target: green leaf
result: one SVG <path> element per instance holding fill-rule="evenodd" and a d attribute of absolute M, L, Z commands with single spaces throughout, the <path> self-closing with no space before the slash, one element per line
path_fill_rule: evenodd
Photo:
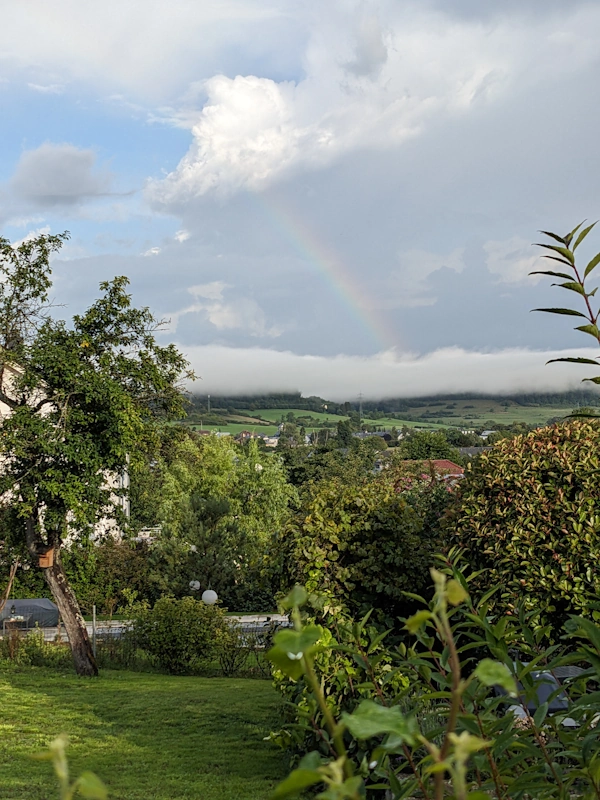
<path fill-rule="evenodd" d="M 581 317 L 586 318 L 584 313 L 579 312 L 571 309 L 559 308 L 537 308 L 532 311 L 538 311 L 542 312 Z"/>
<path fill-rule="evenodd" d="M 600 252 L 592 258 L 586 267 L 584 273 L 584 278 L 588 276 L 592 271 L 600 262 Z"/>
<path fill-rule="evenodd" d="M 297 795 L 306 789 L 318 783 L 323 782 L 323 776 L 315 770 L 299 768 L 294 771 L 278 785 L 271 796 L 271 800 L 279 800 L 283 798 L 292 797 Z"/>
<path fill-rule="evenodd" d="M 85 798 L 92 798 L 96 800 L 107 800 L 108 796 L 108 792 L 103 782 L 92 772 L 86 771 L 81 774 L 76 783 L 78 792 Z"/>
<path fill-rule="evenodd" d="M 566 247 L 562 247 L 558 246 L 540 243 L 536 243 L 536 246 L 540 246 L 558 253 L 562 256 L 573 266 L 575 261 L 573 253 Z"/>
<path fill-rule="evenodd" d="M 547 715 L 549 707 L 547 702 L 543 702 L 536 710 L 533 719 L 535 726 L 539 728 L 543 723 Z"/>
<path fill-rule="evenodd" d="M 600 377 L 595 377 L 591 378 L 586 378 L 582 379 L 582 382 L 592 382 L 595 384 L 600 385 Z"/>
<path fill-rule="evenodd" d="M 446 589 L 446 594 L 448 602 L 453 606 L 457 606 L 468 598 L 468 593 L 458 581 L 451 579 L 448 583 Z"/>
<path fill-rule="evenodd" d="M 566 239 L 554 233 L 548 231 L 540 230 L 539 232 L 553 239 L 561 244 L 566 245 L 567 243 Z"/>
<path fill-rule="evenodd" d="M 506 665 L 486 658 L 481 661 L 477 666 L 474 672 L 475 677 L 482 683 L 487 686 L 499 686 L 512 696 L 517 696 L 517 691 L 516 682 Z"/>
<path fill-rule="evenodd" d="M 267 658 L 286 675 L 294 680 L 298 680 L 302 675 L 304 671 L 304 667 L 301 659 L 290 658 L 288 653 L 279 647 L 272 647 L 266 654 Z"/>
<path fill-rule="evenodd" d="M 383 734 L 391 733 L 400 738 L 408 744 L 413 744 L 416 740 L 417 729 L 414 720 L 410 717 L 406 717 L 397 706 L 389 707 L 381 706 L 370 700 L 364 700 L 351 715 L 346 712 L 342 713 L 342 722 L 352 735 L 358 739 L 366 739 Z"/>
<path fill-rule="evenodd" d="M 594 222 L 583 230 L 579 235 L 573 246 L 572 250 L 575 251 L 588 234 L 595 226 L 598 222 Z"/>
<path fill-rule="evenodd" d="M 574 236 L 582 225 L 585 220 L 584 221 L 580 223 L 568 234 L 564 237 L 564 240 L 568 248 Z"/>
<path fill-rule="evenodd" d="M 554 286 L 559 286 L 568 290 L 573 291 L 580 294 L 585 296 L 585 290 L 581 283 L 574 281 L 569 281 L 559 284 L 551 284 Z"/>
<path fill-rule="evenodd" d="M 569 281 L 572 280 L 573 276 L 563 273 L 547 270 L 537 270 L 529 273 L 529 275 L 546 275 L 548 276 L 562 278 Z"/>
<path fill-rule="evenodd" d="M 541 258 L 549 260 L 553 260 L 570 268 L 573 268 L 573 265 L 568 261 L 564 259 L 557 256 L 543 255 L 542 254 Z"/>
<path fill-rule="evenodd" d="M 429 611 L 424 609 L 417 612 L 406 620 L 404 627 L 411 633 L 415 633 L 432 617 L 432 613 Z"/>
<path fill-rule="evenodd" d="M 280 606 L 285 609 L 291 609 L 295 607 L 301 607 L 306 603 L 308 596 L 306 590 L 303 586 L 296 585 L 280 603 Z"/>
<path fill-rule="evenodd" d="M 581 357 L 566 357 L 560 358 L 552 359 L 546 362 L 547 364 L 557 362 L 565 362 L 574 363 L 589 364 L 600 368 L 600 364 L 595 360 Z"/>
<path fill-rule="evenodd" d="M 297 655 L 307 652 L 315 645 L 321 637 L 323 632 L 319 626 L 312 624 L 306 626 L 300 631 L 285 629 L 278 632 L 274 638 L 274 644 L 287 652 Z"/>
<path fill-rule="evenodd" d="M 592 336 L 596 339 L 600 337 L 600 332 L 598 328 L 595 324 L 586 324 L 588 325 L 578 326 L 575 329 L 586 333 Z"/>

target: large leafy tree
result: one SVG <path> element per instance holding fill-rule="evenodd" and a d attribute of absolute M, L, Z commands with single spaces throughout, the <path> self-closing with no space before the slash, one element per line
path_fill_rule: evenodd
<path fill-rule="evenodd" d="M 8 240 L 0 238 L 0 401 L 3 405 L 2 434 L 0 442 L 0 493 L 13 516 L 12 545 L 26 550 L 37 566 L 39 556 L 48 554 L 50 564 L 43 573 L 58 606 L 70 640 L 77 672 L 85 676 L 98 673 L 77 600 L 69 585 L 61 560 L 61 548 L 68 539 L 86 539 L 101 520 L 120 520 L 118 478 L 127 468 L 128 456 L 147 425 L 160 418 L 179 415 L 184 405 L 180 382 L 188 373 L 186 360 L 173 345 L 159 346 L 155 335 L 159 324 L 147 308 L 134 308 L 127 290 L 128 280 L 122 276 L 100 285 L 101 297 L 83 314 L 74 316 L 70 325 L 53 317 L 48 305 L 51 282 L 50 255 L 60 249 L 68 234 L 56 236 L 40 235 L 13 248 Z"/>
<path fill-rule="evenodd" d="M 410 460 L 444 459 L 458 460 L 459 454 L 455 447 L 451 445 L 443 432 L 414 431 L 400 443 L 397 452 L 399 458 Z"/>
<path fill-rule="evenodd" d="M 273 543 L 284 527 L 296 498 L 296 491 L 287 481 L 286 471 L 278 452 L 261 452 L 254 440 L 241 447 L 229 437 L 202 436 L 181 428 L 163 430 L 161 454 L 136 465 L 131 475 L 136 487 L 132 497 L 132 517 L 135 522 L 160 529 L 150 549 L 149 562 L 161 590 L 179 594 L 189 592 L 189 580 L 198 580 L 203 589 L 209 586 L 217 591 L 224 603 L 237 609 L 272 608 Z"/>

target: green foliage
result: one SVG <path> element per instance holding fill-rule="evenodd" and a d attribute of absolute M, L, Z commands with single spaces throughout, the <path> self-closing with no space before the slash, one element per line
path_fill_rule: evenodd
<path fill-rule="evenodd" d="M 564 236 L 545 231 L 540 232 L 559 244 L 542 243 L 538 245 L 548 251 L 543 257 L 561 265 L 561 272 L 555 271 L 553 262 L 551 270 L 537 270 L 529 274 L 549 276 L 560 279 L 560 283 L 554 285 L 577 294 L 583 299 L 583 312 L 568 308 L 540 308 L 534 310 L 565 316 L 572 316 L 585 319 L 585 323 L 574 328 L 591 336 L 600 345 L 600 332 L 598 325 L 600 310 L 593 308 L 593 300 L 598 287 L 591 290 L 587 284 L 587 279 L 600 262 L 600 253 L 595 255 L 584 268 L 576 263 L 575 251 L 596 225 L 596 222 L 581 230 L 583 223 L 580 223 L 574 230 Z M 577 357 L 564 357 L 566 358 L 551 359 L 548 363 L 559 361 L 585 365 L 600 366 L 597 359 Z M 600 376 L 582 379 L 600 385 Z"/>
<path fill-rule="evenodd" d="M 459 454 L 455 447 L 451 445 L 443 432 L 415 431 L 403 439 L 398 446 L 397 451 L 398 457 L 410 460 L 443 459 L 449 459 L 455 461 L 459 458 Z"/>
<path fill-rule="evenodd" d="M 72 800 L 77 795 L 94 800 L 107 800 L 108 792 L 102 781 L 93 773 L 85 770 L 74 782 L 70 783 L 68 763 L 65 752 L 68 742 L 67 737 L 60 735 L 49 744 L 47 751 L 33 755 L 38 760 L 48 760 L 52 761 L 55 773 L 59 783 L 61 800 Z"/>
<path fill-rule="evenodd" d="M 301 491 L 307 488 L 310 483 L 339 478 L 347 483 L 358 484 L 363 482 L 365 478 L 372 474 L 376 453 L 370 442 L 350 437 L 348 447 L 340 447 L 340 442 L 337 437 L 330 438 L 326 442 L 313 446 L 283 449 L 282 455 L 290 483 Z"/>
<path fill-rule="evenodd" d="M 101 284 L 102 296 L 85 313 L 74 317 L 72 327 L 47 317 L 33 330 L 15 355 L 18 371 L 12 378 L 12 386 L 2 385 L 1 399 L 11 408 L 11 415 L 3 420 L 2 454 L 8 459 L 0 477 L 0 491 L 4 493 L 19 484 L 18 514 L 22 518 L 37 517 L 40 508 L 44 508 L 44 527 L 54 544 L 66 536 L 68 515 L 72 532 L 76 526 L 84 530 L 104 516 L 119 515 L 113 498 L 118 492 L 106 482 L 107 471 L 117 475 L 127 467 L 128 457 L 144 427 L 155 415 L 180 413 L 183 405 L 178 382 L 187 362 L 172 346 L 160 347 L 153 338 L 157 324 L 148 309 L 134 309 L 126 290 L 128 279 L 121 277 Z"/>
<path fill-rule="evenodd" d="M 600 590 L 600 576 L 596 567 L 600 557 L 600 485 L 598 478 L 600 467 L 600 428 L 595 422 L 571 421 L 511 439 L 503 439 L 471 466 L 460 485 L 456 506 L 447 528 L 448 542 L 463 548 L 472 568 L 484 571 L 474 583 L 482 592 L 491 585 L 500 585 L 502 589 L 493 600 L 494 606 L 509 613 L 521 598 L 526 608 L 539 614 L 541 625 L 550 624 L 556 636 L 570 613 L 599 616 L 595 611 Z"/>
<path fill-rule="evenodd" d="M 116 541 L 110 536 L 106 540 L 90 545 L 83 545 L 76 543 L 64 550 L 63 559 L 67 576 L 84 613 L 90 614 L 95 604 L 99 613 L 111 615 L 129 604 L 128 598 L 132 591 L 139 600 L 155 601 L 161 594 L 158 577 L 153 571 L 147 544 L 128 540 Z"/>
<path fill-rule="evenodd" d="M 369 621 L 369 614 L 359 622 L 355 622 L 337 606 L 314 594 L 310 599 L 309 616 L 304 620 L 305 624 L 311 623 L 316 636 L 313 666 L 318 681 L 322 688 L 327 706 L 335 717 L 354 711 L 364 699 L 377 698 L 391 704 L 396 702 L 408 685 L 408 680 L 397 666 L 392 666 L 394 654 L 385 643 L 385 633 Z M 270 656 L 274 659 L 273 674 L 274 683 L 286 701 L 284 723 L 281 729 L 271 734 L 269 738 L 280 746 L 300 755 L 315 749 L 325 756 L 330 752 L 331 741 L 326 731 L 325 719 L 311 683 L 303 673 L 301 663 L 297 661 L 296 674 L 290 678 L 289 653 L 303 643 L 291 643 L 284 640 L 294 636 L 294 632 L 288 631 L 276 635 L 279 648 L 285 643 L 286 649 L 281 668 L 277 664 L 277 652 L 272 650 Z M 298 595 L 291 600 L 304 604 L 302 595 Z M 353 743 L 351 750 L 357 758 L 357 745 Z"/>
<path fill-rule="evenodd" d="M 191 671 L 200 664 L 209 660 L 217 654 L 220 639 L 229 633 L 227 621 L 223 611 L 217 606 L 210 606 L 191 597 L 186 597 L 180 600 L 165 597 L 158 600 L 152 609 L 142 606 L 135 609 L 133 619 L 133 636 L 137 646 L 146 651 L 156 662 L 161 669 L 173 674 L 182 674 Z"/>
<path fill-rule="evenodd" d="M 356 614 L 364 613 L 370 608 L 380 609 L 390 619 L 408 610 L 404 591 L 420 592 L 426 587 L 433 544 L 422 532 L 423 525 L 416 510 L 396 487 L 393 479 L 385 475 L 352 485 L 339 478 L 310 486 L 308 497 L 284 545 L 288 548 L 286 560 L 291 571 L 291 581 L 305 584 L 310 592 L 325 593 Z"/>
<path fill-rule="evenodd" d="M 382 694 L 361 700 L 353 711 L 339 714 L 328 700 L 329 677 L 320 678 L 314 665 L 324 650 L 339 650 L 356 661 L 361 649 L 306 637 L 315 625 L 303 620 L 297 604 L 292 612 L 298 646 L 290 651 L 288 634 L 277 634 L 271 656 L 278 670 L 310 686 L 324 722 L 314 729 L 327 746 L 307 753 L 295 769 L 277 788 L 274 798 L 296 797 L 307 786 L 323 787 L 318 799 L 357 800 L 383 792 L 391 800 L 417 796 L 431 800 L 497 797 L 515 800 L 565 800 L 570 797 L 597 798 L 600 792 L 600 731 L 597 726 L 600 695 L 595 689 L 600 675 L 600 628 L 584 618 L 571 617 L 567 633 L 579 650 L 568 656 L 555 646 L 545 649 L 539 645 L 545 631 L 529 624 L 524 610 L 519 619 L 491 613 L 489 595 L 474 603 L 468 590 L 476 574 L 467 575 L 450 562 L 441 571 L 431 569 L 435 590 L 432 601 L 406 621 L 406 627 L 416 639 L 414 645 L 401 644 L 392 665 L 410 680 L 401 697 L 392 702 Z M 544 676 L 576 661 L 584 668 L 579 675 L 565 683 L 570 701 L 564 710 L 550 713 L 550 702 L 537 703 L 535 713 L 528 709 Z M 523 718 L 518 720 L 507 706 L 517 703 Z M 296 592 L 289 604 L 304 599 Z"/>
<path fill-rule="evenodd" d="M 70 651 L 66 648 L 53 642 L 46 642 L 42 630 L 35 630 L 26 634 L 14 629 L 9 631 L 7 636 L 0 639 L 0 660 L 21 666 L 48 667 L 63 669 L 69 666 L 71 662 Z"/>
<path fill-rule="evenodd" d="M 287 483 L 286 471 L 278 453 L 260 451 L 255 440 L 242 447 L 229 439 L 212 436 L 201 437 L 181 430 L 175 435 L 167 428 L 159 448 L 138 459 L 136 476 L 148 489 L 132 500 L 132 513 L 136 519 L 152 520 L 152 526 L 160 526 L 148 554 L 153 581 L 162 593 L 187 594 L 190 580 L 199 580 L 204 589 L 210 584 L 228 605 L 239 610 L 271 610 L 273 606 L 270 556 L 273 542 L 279 535 L 289 516 L 289 505 L 295 501 L 297 491 Z"/>

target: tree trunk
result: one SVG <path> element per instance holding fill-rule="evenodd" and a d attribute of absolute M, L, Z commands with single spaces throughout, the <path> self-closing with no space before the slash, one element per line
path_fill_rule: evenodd
<path fill-rule="evenodd" d="M 68 582 L 60 556 L 60 543 L 54 545 L 53 566 L 43 569 L 45 579 L 52 593 L 65 627 L 71 648 L 76 673 L 81 676 L 93 677 L 98 675 L 98 668 L 93 653 L 86 626 L 75 595 Z M 39 557 L 41 547 L 47 550 L 41 538 L 36 532 L 34 520 L 27 520 L 27 542 L 30 553 L 35 557 Z"/>
<path fill-rule="evenodd" d="M 44 569 L 45 578 L 51 590 L 65 627 L 71 648 L 75 669 L 78 675 L 92 677 L 98 675 L 98 668 L 93 653 L 86 626 L 75 595 L 69 584 L 61 562 L 59 551 L 56 547 L 54 554 L 54 563 L 52 567 Z"/>

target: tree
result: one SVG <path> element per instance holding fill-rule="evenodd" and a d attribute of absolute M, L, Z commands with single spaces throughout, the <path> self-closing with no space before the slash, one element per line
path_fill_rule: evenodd
<path fill-rule="evenodd" d="M 272 608 L 274 601 L 270 583 L 272 544 L 288 520 L 290 503 L 295 502 L 296 490 L 287 483 L 286 469 L 278 452 L 261 451 L 255 439 L 241 446 L 228 437 L 200 436 L 181 427 L 173 426 L 162 431 L 160 452 L 136 468 L 135 483 L 146 488 L 133 494 L 132 501 L 132 516 L 150 526 L 160 526 L 161 530 L 150 549 L 149 560 L 154 582 L 164 592 L 170 592 L 178 596 L 189 591 L 189 580 L 199 580 L 205 589 L 210 583 L 224 601 L 238 610 L 257 610 L 258 606 Z M 305 448 L 291 448 L 288 453 L 302 452 Z"/>
<path fill-rule="evenodd" d="M 42 554 L 49 558 L 43 571 L 68 633 L 76 669 L 81 676 L 98 674 L 79 605 L 62 566 L 61 549 L 67 539 L 87 540 L 101 519 L 121 521 L 120 497 L 126 491 L 117 488 L 115 479 L 128 467 L 128 456 L 145 427 L 159 418 L 178 416 L 184 407 L 180 379 L 193 376 L 187 370 L 187 362 L 173 345 L 159 346 L 154 337 L 159 324 L 147 308 L 132 308 L 126 276 L 100 283 L 101 295 L 84 314 L 74 316 L 71 325 L 51 317 L 47 300 L 51 284 L 50 254 L 59 250 L 68 235 L 53 236 L 40 235 L 13 248 L 7 239 L 0 239 L 0 400 L 10 412 L 2 423 L 0 493 L 18 521 L 11 535 L 36 563 Z"/>
<path fill-rule="evenodd" d="M 450 445 L 446 437 L 443 432 L 415 431 L 401 441 L 397 449 L 398 457 L 410 460 L 443 459 L 447 459 L 456 460 L 459 456 L 458 451 Z"/>
<path fill-rule="evenodd" d="M 337 423 L 337 441 L 339 447 L 347 447 L 351 446 L 353 439 L 352 434 L 356 428 L 349 419 L 347 420 L 342 420 Z"/>

